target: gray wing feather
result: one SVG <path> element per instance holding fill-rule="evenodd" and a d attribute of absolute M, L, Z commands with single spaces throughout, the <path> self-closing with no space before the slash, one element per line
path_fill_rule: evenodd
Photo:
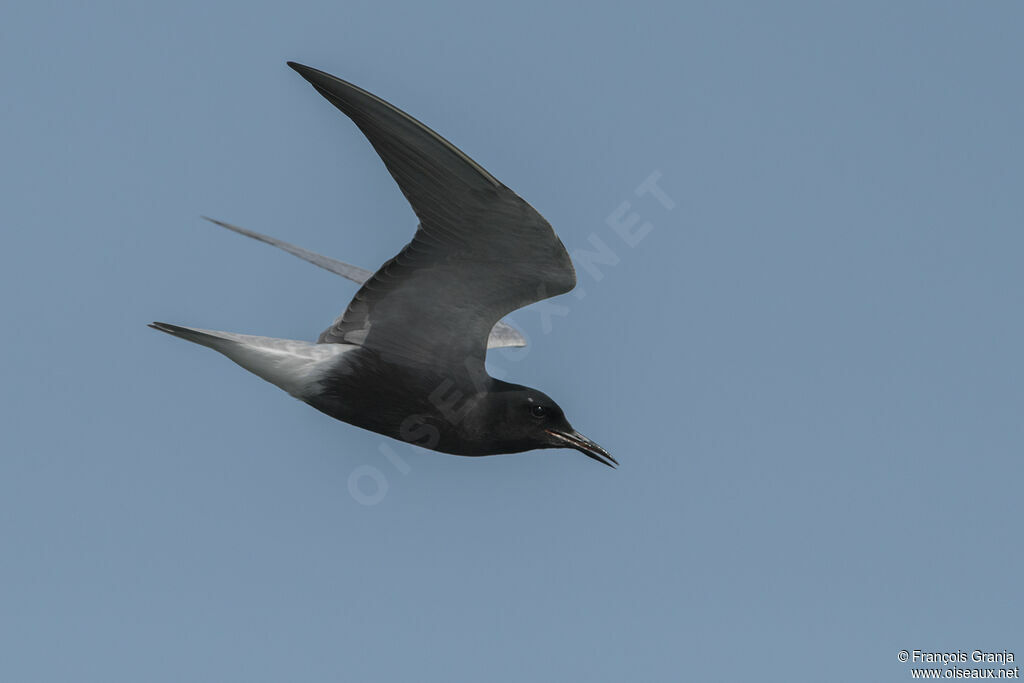
<path fill-rule="evenodd" d="M 570 258 L 549 224 L 532 207 L 444 138 L 392 105 L 366 91 L 323 72 L 294 63 L 288 63 L 325 98 L 354 121 L 373 146 L 421 222 L 412 241 L 365 282 L 339 321 L 321 335 L 320 342 L 357 343 L 395 359 L 438 367 L 482 367 L 490 332 L 499 319 L 522 306 L 572 290 L 577 279 Z"/>
<path fill-rule="evenodd" d="M 333 259 L 272 237 L 212 218 L 201 216 L 207 221 L 237 233 L 278 248 L 306 261 L 361 285 L 374 275 L 371 271 Z M 525 337 L 517 330 L 507 323 L 499 321 L 490 332 L 486 348 L 522 347 L 527 345 Z"/>
<path fill-rule="evenodd" d="M 373 275 L 371 271 L 327 257 L 266 235 L 208 217 L 202 216 L 205 220 L 237 233 L 274 246 L 317 266 L 355 282 L 361 285 Z"/>

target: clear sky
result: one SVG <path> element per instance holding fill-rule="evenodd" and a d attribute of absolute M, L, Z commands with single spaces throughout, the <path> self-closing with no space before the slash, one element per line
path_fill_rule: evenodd
<path fill-rule="evenodd" d="M 1 298 L 5 318 L 0 475 L 0 680 L 13 682 L 346 681 L 899 681 L 911 678 L 899 650 L 1024 650 L 1021 483 L 1024 478 L 1024 180 L 1023 5 L 1014 2 L 700 3 L 405 2 L 12 3 L 0 18 Z M 356 285 L 199 220 L 204 213 L 373 269 L 410 239 L 416 219 L 359 130 L 284 64 L 289 59 L 321 68 L 378 93 L 439 131 L 545 214 L 572 253 L 603 251 L 604 266 L 578 267 L 581 291 L 513 315 L 531 346 L 490 356 L 493 372 L 553 395 L 579 429 L 609 449 L 623 465 L 616 472 L 568 450 L 474 459 L 425 452 L 329 419 L 210 351 L 147 329 L 149 320 L 311 340 L 347 305 Z M 653 177 L 661 194 L 636 190 Z M 631 221 L 628 243 L 613 226 Z"/>

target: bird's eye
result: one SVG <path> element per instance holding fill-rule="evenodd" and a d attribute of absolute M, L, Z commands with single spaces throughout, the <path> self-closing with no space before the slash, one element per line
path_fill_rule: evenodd
<path fill-rule="evenodd" d="M 542 405 L 536 404 L 531 406 L 530 411 L 533 416 L 537 418 L 542 418 L 548 415 L 548 409 Z"/>

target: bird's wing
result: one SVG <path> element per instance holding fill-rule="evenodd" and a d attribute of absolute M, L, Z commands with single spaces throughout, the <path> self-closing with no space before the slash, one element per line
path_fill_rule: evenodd
<path fill-rule="evenodd" d="M 272 237 L 231 224 L 204 216 L 204 219 L 232 231 L 278 248 L 297 257 L 331 272 L 337 274 L 361 285 L 373 275 L 371 271 L 327 257 Z"/>
<path fill-rule="evenodd" d="M 203 216 L 205 220 L 232 231 L 278 248 L 301 259 L 362 285 L 373 275 L 371 271 L 333 259 L 272 237 L 215 219 Z M 510 324 L 500 321 L 492 328 L 488 338 L 487 348 L 518 347 L 526 346 L 527 342 L 524 336 Z"/>
<path fill-rule="evenodd" d="M 320 71 L 294 63 L 288 63 L 321 94 L 356 123 L 378 153 L 421 222 L 411 242 L 380 268 L 361 288 L 341 318 L 319 336 L 321 342 L 357 343 L 397 360 L 441 366 L 482 366 L 489 333 L 501 317 L 527 304 L 567 292 L 575 286 L 575 272 L 567 252 L 549 224 L 532 207 L 441 136 L 383 100 L 355 86 Z"/>

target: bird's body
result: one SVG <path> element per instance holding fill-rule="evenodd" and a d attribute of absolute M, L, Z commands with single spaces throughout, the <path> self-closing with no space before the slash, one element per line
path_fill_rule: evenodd
<path fill-rule="evenodd" d="M 189 328 L 154 322 L 154 328 L 211 348 L 333 418 L 385 435 L 442 452 L 471 456 L 518 452 L 538 448 L 572 447 L 609 466 L 615 461 L 606 451 L 571 428 L 558 405 L 540 391 L 490 378 L 483 366 L 487 348 L 525 344 L 518 333 L 499 319 L 521 306 L 571 290 L 576 277 L 566 250 L 545 220 L 528 204 L 443 138 L 380 98 L 313 68 L 289 64 L 360 127 L 382 158 L 421 221 L 413 241 L 374 274 L 229 224 L 216 223 L 276 246 L 363 285 L 343 314 L 313 343 Z"/>

